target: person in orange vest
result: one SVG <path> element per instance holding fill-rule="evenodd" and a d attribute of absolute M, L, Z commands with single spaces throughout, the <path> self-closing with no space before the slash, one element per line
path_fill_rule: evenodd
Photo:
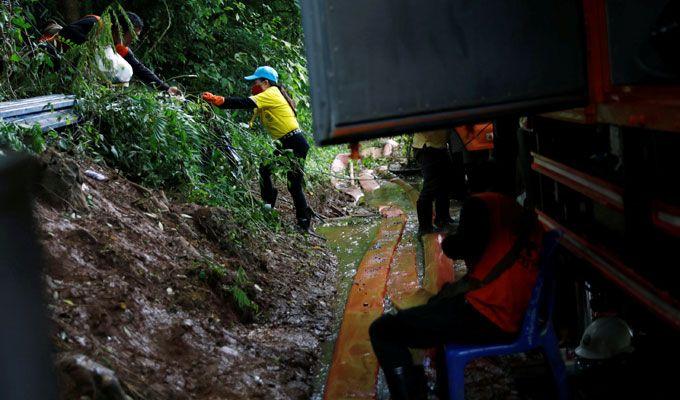
<path fill-rule="evenodd" d="M 137 14 L 130 12 L 126 12 L 128 18 L 134 30 L 134 34 L 130 31 L 130 27 L 124 21 L 119 29 L 114 26 L 112 32 L 116 52 L 131 66 L 134 75 L 144 83 L 155 87 L 172 95 L 180 95 L 181 93 L 177 87 L 171 86 L 158 77 L 156 74 L 139 61 L 133 52 L 129 47 L 135 37 L 140 35 L 144 26 L 143 20 Z M 40 38 L 40 42 L 52 44 L 55 48 L 67 48 L 71 43 L 78 45 L 85 43 L 88 38 L 90 33 L 95 26 L 99 26 L 102 22 L 101 18 L 96 15 L 87 15 L 79 20 L 68 25 L 62 28 L 58 26 L 51 25 L 48 31 Z M 123 34 L 120 38 L 119 30 Z M 125 20 L 119 16 L 120 21 Z"/>
<path fill-rule="evenodd" d="M 456 233 L 448 236 L 442 243 L 442 250 L 451 259 L 463 259 L 468 267 L 468 273 L 463 279 L 446 285 L 424 305 L 398 311 L 396 314 L 385 314 L 372 323 L 369 332 L 373 349 L 383 370 L 393 399 L 425 399 L 425 380 L 422 368 L 414 365 L 408 348 L 430 348 L 453 342 L 476 344 L 510 342 L 517 335 L 538 274 L 538 252 L 542 237 L 542 231 L 534 214 L 518 205 L 514 199 L 500 193 L 482 193 L 468 197 L 462 208 L 460 225 Z"/>
<path fill-rule="evenodd" d="M 217 96 L 209 92 L 204 92 L 201 98 L 217 107 L 229 109 L 255 109 L 255 116 L 259 116 L 266 130 L 275 141 L 276 146 L 275 155 L 281 155 L 285 150 L 289 150 L 294 156 L 294 164 L 287 174 L 288 188 L 294 203 L 298 227 L 304 232 L 308 233 L 314 213 L 308 205 L 304 192 L 304 163 L 310 147 L 298 123 L 295 103 L 285 90 L 279 83 L 278 73 L 274 68 L 267 66 L 262 66 L 257 68 L 253 75 L 244 78 L 253 83 L 250 97 L 229 97 Z M 264 162 L 259 167 L 261 196 L 267 206 L 274 208 L 278 193 L 272 181 L 272 166 L 270 162 Z"/>

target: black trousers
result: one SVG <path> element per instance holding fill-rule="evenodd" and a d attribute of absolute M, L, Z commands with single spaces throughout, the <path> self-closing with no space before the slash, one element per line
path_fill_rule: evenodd
<path fill-rule="evenodd" d="M 294 204 L 298 220 L 309 217 L 307 213 L 308 206 L 303 189 L 304 185 L 304 163 L 310 147 L 303 134 L 299 133 L 285 139 L 277 141 L 274 155 L 278 157 L 282 155 L 284 150 L 291 150 L 294 156 L 293 162 L 287 174 L 288 189 L 291 194 Z M 260 178 L 260 188 L 263 201 L 274 206 L 278 192 L 274 186 L 272 179 L 272 169 L 273 165 L 270 160 L 261 164 L 259 168 Z"/>
<path fill-rule="evenodd" d="M 416 348 L 423 349 L 441 346 L 451 342 L 466 344 L 501 343 L 511 341 L 515 335 L 503 331 L 469 305 L 462 294 L 454 297 L 444 298 L 433 298 L 427 304 L 403 310 L 393 315 L 386 314 L 374 321 L 370 327 L 369 332 L 373 349 L 382 368 L 389 371 L 395 368 L 409 366 L 413 364 L 409 348 Z"/>
<path fill-rule="evenodd" d="M 517 117 L 504 117 L 494 121 L 494 145 L 493 154 L 494 164 L 493 191 L 500 192 L 508 195 L 514 197 L 518 195 L 516 185 L 517 157 L 518 153 L 517 132 L 519 126 Z"/>
<path fill-rule="evenodd" d="M 442 149 L 425 147 L 421 149 L 416 149 L 416 159 L 420 162 L 423 179 L 423 186 L 417 202 L 419 224 L 422 229 L 428 229 L 432 227 L 432 203 L 435 202 L 435 220 L 439 222 L 446 222 L 450 218 L 449 207 L 449 179 L 453 166 L 450 156 L 447 149 Z"/>

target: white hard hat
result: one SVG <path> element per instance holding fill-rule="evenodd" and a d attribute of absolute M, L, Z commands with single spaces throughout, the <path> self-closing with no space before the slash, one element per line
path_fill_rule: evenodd
<path fill-rule="evenodd" d="M 633 334 L 631 329 L 625 321 L 618 317 L 602 317 L 592 322 L 586 329 L 582 337 L 580 345 L 576 349 L 577 356 L 588 359 L 599 360 L 608 359 L 623 353 L 629 353 L 633 351 L 633 347 L 631 345 Z"/>

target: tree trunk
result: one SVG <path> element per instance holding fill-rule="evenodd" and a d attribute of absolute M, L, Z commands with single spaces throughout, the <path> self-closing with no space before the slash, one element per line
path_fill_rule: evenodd
<path fill-rule="evenodd" d="M 79 2 L 76 0 L 57 0 L 59 10 L 64 17 L 66 23 L 71 23 L 77 21 L 80 17 Z"/>

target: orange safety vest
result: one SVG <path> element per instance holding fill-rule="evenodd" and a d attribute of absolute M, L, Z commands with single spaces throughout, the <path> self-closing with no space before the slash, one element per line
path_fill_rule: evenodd
<path fill-rule="evenodd" d="M 529 234 L 526 249 L 522 249 L 519 256 L 510 267 L 505 270 L 495 279 L 481 287 L 464 294 L 470 305 L 504 331 L 513 333 L 519 330 L 537 278 L 539 257 L 538 251 L 542 238 L 542 231 L 537 227 L 535 231 Z M 471 270 L 470 277 L 482 282 L 486 277 L 512 248 L 518 238 L 517 234 L 513 230 L 522 213 L 522 209 L 512 198 L 496 193 L 484 193 L 476 196 L 484 201 L 489 211 L 490 230 L 489 241 L 481 259 Z"/>

